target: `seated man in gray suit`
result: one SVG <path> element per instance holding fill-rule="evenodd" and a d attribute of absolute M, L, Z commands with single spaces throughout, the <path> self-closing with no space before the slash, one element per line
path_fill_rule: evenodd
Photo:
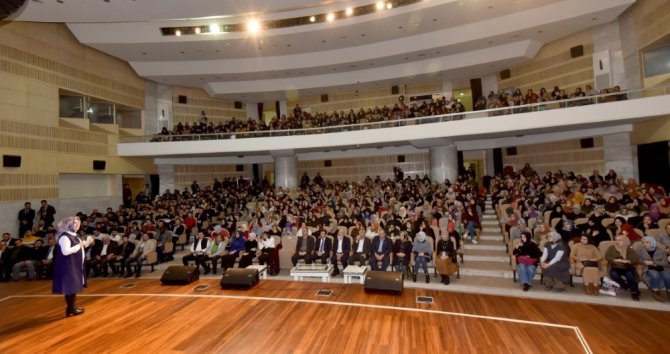
<path fill-rule="evenodd" d="M 359 228 L 357 236 L 352 249 L 354 253 L 350 258 L 349 264 L 354 265 L 357 260 L 360 264 L 360 266 L 366 266 L 366 261 L 369 257 L 370 252 L 371 248 L 371 242 L 369 238 L 365 237 L 366 230 L 363 228 Z"/>

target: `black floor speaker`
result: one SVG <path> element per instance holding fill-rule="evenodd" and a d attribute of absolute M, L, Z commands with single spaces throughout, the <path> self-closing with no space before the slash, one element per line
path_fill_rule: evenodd
<path fill-rule="evenodd" d="M 169 266 L 165 271 L 162 276 L 160 281 L 162 285 L 183 285 L 188 284 L 199 279 L 199 275 L 198 268 L 191 266 L 178 266 Z"/>
<path fill-rule="evenodd" d="M 394 292 L 399 294 L 403 292 L 404 284 L 403 274 L 399 272 L 371 271 L 366 272 L 366 278 L 364 284 L 364 288 L 366 292 L 376 291 L 383 292 Z"/>
<path fill-rule="evenodd" d="M 253 287 L 258 284 L 259 280 L 259 273 L 257 269 L 234 268 L 227 269 L 222 278 L 220 284 L 222 289 L 249 289 Z"/>

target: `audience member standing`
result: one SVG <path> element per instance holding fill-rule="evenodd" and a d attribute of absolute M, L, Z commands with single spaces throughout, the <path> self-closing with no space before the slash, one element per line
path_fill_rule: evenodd
<path fill-rule="evenodd" d="M 48 226 L 52 226 L 56 212 L 55 208 L 51 205 L 50 206 L 46 200 L 42 200 L 41 202 L 41 206 L 39 210 L 39 212 L 40 220 L 44 220 L 45 225 L 48 227 Z"/>
<path fill-rule="evenodd" d="M 32 229 L 35 217 L 35 210 L 31 208 L 31 202 L 26 202 L 23 209 L 19 211 L 18 216 L 19 224 L 19 230 L 18 237 L 23 239 L 25 232 Z"/>

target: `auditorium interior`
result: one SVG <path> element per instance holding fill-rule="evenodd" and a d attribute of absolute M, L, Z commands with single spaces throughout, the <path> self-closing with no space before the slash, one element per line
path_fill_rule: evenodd
<path fill-rule="evenodd" d="M 281 1 L 11 0 L 0 1 L 0 194 L 0 353 L 48 352 L 359 353 L 441 352 L 656 353 L 666 351 L 670 314 L 670 0 L 287 0 Z M 83 221 L 78 235 L 95 241 L 85 252 L 84 270 L 87 287 L 77 297 L 87 311 L 79 316 L 62 318 L 63 298 L 51 293 L 58 220 L 75 215 Z"/>

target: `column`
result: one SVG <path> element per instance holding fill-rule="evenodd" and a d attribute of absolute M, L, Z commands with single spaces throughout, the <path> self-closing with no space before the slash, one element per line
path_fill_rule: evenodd
<path fill-rule="evenodd" d="M 157 165 L 157 169 L 159 177 L 159 194 L 163 194 L 168 188 L 173 193 L 175 188 L 174 179 L 174 165 Z"/>
<path fill-rule="evenodd" d="M 495 169 L 494 156 L 493 149 L 486 149 L 485 152 L 485 174 L 491 176 L 495 176 Z"/>
<path fill-rule="evenodd" d="M 298 161 L 296 156 L 275 156 L 274 159 L 275 185 L 276 188 L 287 188 L 292 189 L 298 187 Z"/>
<path fill-rule="evenodd" d="M 603 137 L 603 145 L 605 165 L 605 171 L 602 172 L 604 176 L 610 169 L 615 171 L 620 176 L 626 179 L 634 178 L 635 180 L 639 180 L 639 175 L 637 159 L 637 146 L 632 146 L 630 142 L 630 133 L 624 132 L 625 133 L 620 133 L 605 135 Z"/>
<path fill-rule="evenodd" d="M 451 144 L 449 145 L 439 146 L 430 148 L 431 176 L 431 180 L 440 183 L 444 182 L 446 178 L 452 183 L 456 182 L 458 175 L 458 158 L 456 144 Z"/>
<path fill-rule="evenodd" d="M 247 118 L 251 118 L 253 120 L 259 120 L 258 107 L 256 102 L 245 102 L 246 115 L 248 115 L 242 119 L 246 121 Z"/>

